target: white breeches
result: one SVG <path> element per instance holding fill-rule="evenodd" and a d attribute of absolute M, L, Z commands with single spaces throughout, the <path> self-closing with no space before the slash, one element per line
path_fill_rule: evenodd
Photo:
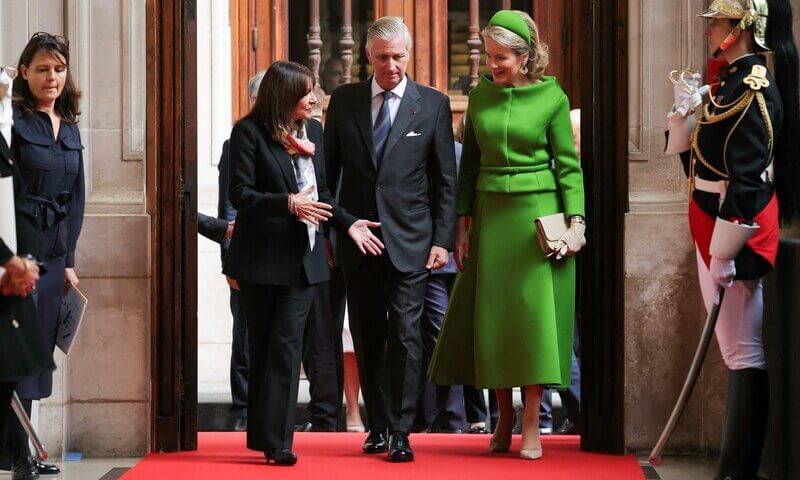
<path fill-rule="evenodd" d="M 763 281 L 759 280 L 738 280 L 733 282 L 733 286 L 726 290 L 716 325 L 715 332 L 724 361 L 729 370 L 738 370 L 748 368 L 766 369 L 765 353 L 762 340 L 763 308 Z M 710 311 L 715 299 L 717 287 L 699 252 L 696 252 L 698 276 L 706 311 Z"/>

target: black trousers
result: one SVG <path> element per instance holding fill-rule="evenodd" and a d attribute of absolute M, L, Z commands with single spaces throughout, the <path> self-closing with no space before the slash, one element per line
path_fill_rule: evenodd
<path fill-rule="evenodd" d="M 396 270 L 386 254 L 378 257 L 365 256 L 357 268 L 344 270 L 350 324 L 359 370 L 361 386 L 367 412 L 367 423 L 370 431 L 411 432 L 414 423 L 422 373 L 422 346 L 420 326 L 429 271 L 406 273 Z"/>
<path fill-rule="evenodd" d="M 247 448 L 262 451 L 270 449 L 292 447 L 294 423 L 296 412 L 300 365 L 301 361 L 304 325 L 313 301 L 316 288 L 312 285 L 284 286 L 263 285 L 240 282 L 241 298 L 248 324 L 250 361 L 249 378 Z"/>
<path fill-rule="evenodd" d="M 240 303 L 240 292 L 230 288 L 230 306 L 233 319 L 232 334 L 232 346 L 230 368 L 230 378 L 232 401 L 231 410 L 235 415 L 246 418 L 247 414 L 248 382 L 248 370 L 249 360 L 248 343 L 247 320 Z"/>
<path fill-rule="evenodd" d="M 331 280 L 317 285 L 315 298 L 306 324 L 304 342 L 303 363 L 310 387 L 310 401 L 308 407 L 311 423 L 315 431 L 337 431 L 339 418 L 342 407 L 343 383 L 343 360 L 342 333 L 345 309 L 345 295 L 344 280 L 340 269 L 334 267 L 331 271 Z"/>
<path fill-rule="evenodd" d="M 459 385 L 434 385 L 427 376 L 426 372 L 442 326 L 449 302 L 449 294 L 455 279 L 455 274 L 434 274 L 429 277 L 425 293 L 425 300 L 421 328 L 423 350 L 422 381 L 420 398 L 415 425 L 417 429 L 429 428 L 451 430 L 463 430 L 465 419 L 465 407 L 463 387 Z"/>
<path fill-rule="evenodd" d="M 487 415 L 487 407 L 482 389 L 478 389 L 473 386 L 464 386 L 464 395 L 466 419 L 468 423 L 479 423 L 481 422 L 488 423 L 487 427 L 490 427 L 492 431 L 496 425 L 499 417 L 499 413 L 495 391 L 491 389 L 488 392 L 489 405 L 488 406 L 488 418 Z"/>

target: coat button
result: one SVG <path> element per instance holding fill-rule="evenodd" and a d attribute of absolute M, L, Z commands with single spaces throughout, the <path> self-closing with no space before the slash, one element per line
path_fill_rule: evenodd
<path fill-rule="evenodd" d="M 16 329 L 20 328 L 19 327 L 19 322 L 15 319 L 13 319 L 12 322 L 12 326 Z"/>
<path fill-rule="evenodd" d="M 383 185 L 379 184 L 380 185 L 377 185 L 376 189 L 377 191 L 381 191 L 383 189 Z"/>

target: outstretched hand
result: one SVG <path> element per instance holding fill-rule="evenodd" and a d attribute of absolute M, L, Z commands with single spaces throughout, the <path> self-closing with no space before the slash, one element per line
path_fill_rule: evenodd
<path fill-rule="evenodd" d="M 379 228 L 381 224 L 376 222 L 361 219 L 354 222 L 348 230 L 348 234 L 358 247 L 362 254 L 381 255 L 382 251 L 385 247 L 378 237 L 373 234 L 370 228 Z"/>
<path fill-rule="evenodd" d="M 314 201 L 311 196 L 316 187 L 312 186 L 293 196 L 293 213 L 301 220 L 307 221 L 313 225 L 318 226 L 320 221 L 324 222 L 332 217 L 332 206 L 326 203 Z"/>

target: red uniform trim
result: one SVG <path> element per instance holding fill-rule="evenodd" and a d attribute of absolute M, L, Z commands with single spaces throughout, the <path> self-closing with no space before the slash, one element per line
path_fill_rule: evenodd
<path fill-rule="evenodd" d="M 756 215 L 754 222 L 760 226 L 758 232 L 747 242 L 747 246 L 757 254 L 762 257 L 774 267 L 776 260 L 780 235 L 779 228 L 779 207 L 777 198 L 774 194 L 763 210 Z M 689 204 L 689 219 L 691 234 L 705 264 L 710 266 L 710 256 L 709 249 L 716 219 L 710 216 L 699 207 L 693 198 Z"/>

